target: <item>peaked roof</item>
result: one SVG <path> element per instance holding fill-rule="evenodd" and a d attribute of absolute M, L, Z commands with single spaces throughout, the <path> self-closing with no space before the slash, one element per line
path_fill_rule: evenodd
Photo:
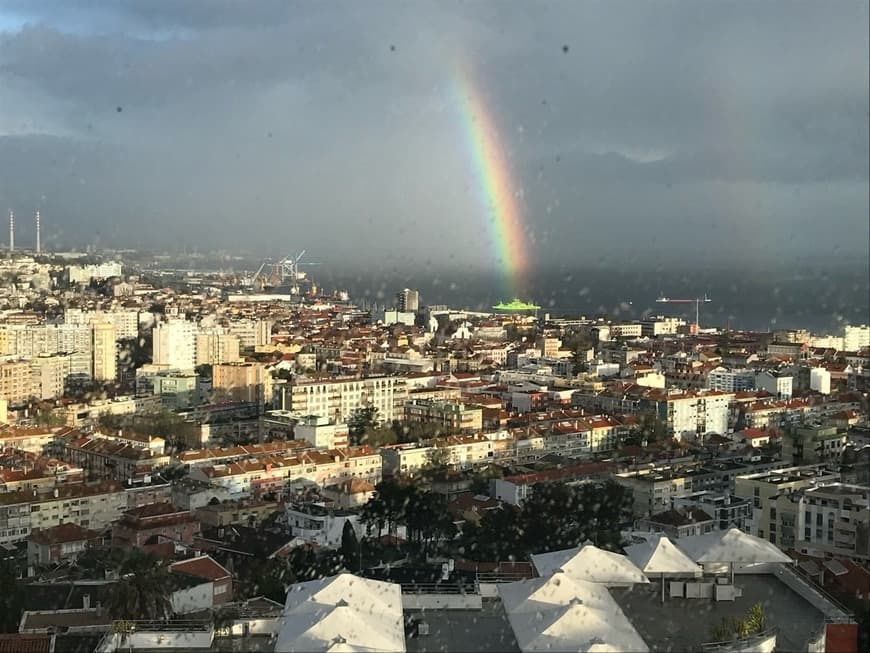
<path fill-rule="evenodd" d="M 562 651 L 599 651 L 625 651 L 640 652 L 649 650 L 646 644 L 621 611 L 617 613 L 588 606 L 577 600 L 567 605 L 555 607 L 545 611 L 514 613 L 507 615 L 522 653 L 537 651 L 555 652 Z"/>
<path fill-rule="evenodd" d="M 649 582 L 645 575 L 629 559 L 622 555 L 603 550 L 591 544 L 587 544 L 581 547 L 535 555 L 531 556 L 532 563 L 540 575 L 548 575 L 560 568 L 573 579 L 582 580 L 609 585 L 620 585 Z"/>
<path fill-rule="evenodd" d="M 361 578 L 347 573 L 324 579 L 296 584 L 290 588 L 282 617 L 275 650 L 284 652 L 303 651 L 354 651 L 373 652 L 378 651 L 401 652 L 405 650 L 404 627 L 400 586 L 395 584 Z"/>
<path fill-rule="evenodd" d="M 506 612 L 533 612 L 568 604 L 574 599 L 580 599 L 586 606 L 609 608 L 613 607 L 614 601 L 604 585 L 576 579 L 561 571 L 557 571 L 551 575 L 544 577 L 499 584 L 497 588 Z"/>
<path fill-rule="evenodd" d="M 744 564 L 765 563 L 791 563 L 792 559 L 771 543 L 760 538 L 747 534 L 736 528 L 732 528 L 726 531 L 718 531 L 704 535 L 679 538 L 677 544 L 690 558 L 700 563 L 740 563 Z"/>
<path fill-rule="evenodd" d="M 652 537 L 646 542 L 625 547 L 625 553 L 632 562 L 646 574 L 700 574 L 703 569 L 675 545 L 668 537 L 661 533 Z"/>

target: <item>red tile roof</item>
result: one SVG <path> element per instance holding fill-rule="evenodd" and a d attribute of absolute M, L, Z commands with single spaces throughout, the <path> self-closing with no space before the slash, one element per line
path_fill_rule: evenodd
<path fill-rule="evenodd" d="M 231 576 L 230 572 L 209 556 L 206 555 L 170 565 L 171 571 L 212 581 L 221 580 Z"/>

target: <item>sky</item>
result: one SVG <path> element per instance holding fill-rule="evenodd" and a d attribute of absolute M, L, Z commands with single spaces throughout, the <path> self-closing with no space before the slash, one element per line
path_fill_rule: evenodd
<path fill-rule="evenodd" d="M 168 1 L 0 0 L 0 208 L 16 210 L 18 243 L 33 241 L 32 212 L 42 212 L 43 241 L 59 247 L 224 248 L 274 256 L 306 249 L 310 260 L 358 265 L 375 262 L 410 268 L 498 269 L 497 244 L 456 95 L 462 75 L 480 97 L 495 127 L 520 217 L 529 268 L 597 262 L 736 260 L 749 265 L 773 257 L 868 257 L 868 59 L 867 0 L 734 2 L 423 2 Z"/>

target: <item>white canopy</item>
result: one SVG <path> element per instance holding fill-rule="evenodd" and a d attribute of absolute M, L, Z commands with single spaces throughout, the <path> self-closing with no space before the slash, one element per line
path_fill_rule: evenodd
<path fill-rule="evenodd" d="M 609 651 L 644 652 L 649 650 L 646 644 L 621 611 L 614 612 L 585 605 L 581 601 L 575 600 L 569 604 L 536 612 L 521 612 L 507 613 L 518 644 L 523 653 L 542 651 L 553 653 L 564 651 L 595 651 L 602 653 Z"/>
<path fill-rule="evenodd" d="M 286 652 L 303 651 L 328 651 L 332 653 L 343 651 L 358 651 L 362 653 L 374 653 L 380 651 L 405 651 L 404 627 L 400 587 L 394 584 L 360 578 L 350 574 L 342 574 L 326 579 L 293 585 L 289 591 L 275 647 L 276 651 Z"/>
<path fill-rule="evenodd" d="M 591 544 L 587 544 L 581 547 L 530 556 L 531 560 L 540 576 L 551 575 L 556 569 L 561 569 L 573 579 L 589 581 L 606 585 L 618 586 L 649 582 L 645 575 L 625 556 L 603 550 Z"/>
<path fill-rule="evenodd" d="M 726 531 L 720 531 L 698 536 L 691 536 L 678 539 L 677 544 L 690 558 L 699 563 L 724 563 L 747 564 L 770 563 L 792 563 L 791 558 L 784 553 L 773 544 L 763 539 L 747 534 L 736 528 L 732 528 Z"/>
<path fill-rule="evenodd" d="M 645 542 L 625 547 L 625 553 L 630 560 L 646 574 L 673 576 L 692 576 L 701 575 L 704 570 L 681 550 L 664 534 L 657 534 Z"/>
<path fill-rule="evenodd" d="M 573 599 L 581 599 L 584 605 L 597 608 L 611 609 L 616 605 L 614 600 L 604 585 L 575 579 L 560 570 L 549 576 L 501 584 L 497 585 L 498 593 L 507 613 L 518 612 L 536 612 L 570 604 Z"/>

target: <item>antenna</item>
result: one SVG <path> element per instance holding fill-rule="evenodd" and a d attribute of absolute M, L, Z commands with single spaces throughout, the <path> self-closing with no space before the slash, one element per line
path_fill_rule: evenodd
<path fill-rule="evenodd" d="M 36 236 L 36 255 L 40 254 L 41 250 L 40 231 L 40 214 L 39 210 L 36 210 L 35 218 Z"/>
<path fill-rule="evenodd" d="M 14 253 L 14 213 L 10 208 L 9 215 L 9 249 L 10 253 Z"/>

